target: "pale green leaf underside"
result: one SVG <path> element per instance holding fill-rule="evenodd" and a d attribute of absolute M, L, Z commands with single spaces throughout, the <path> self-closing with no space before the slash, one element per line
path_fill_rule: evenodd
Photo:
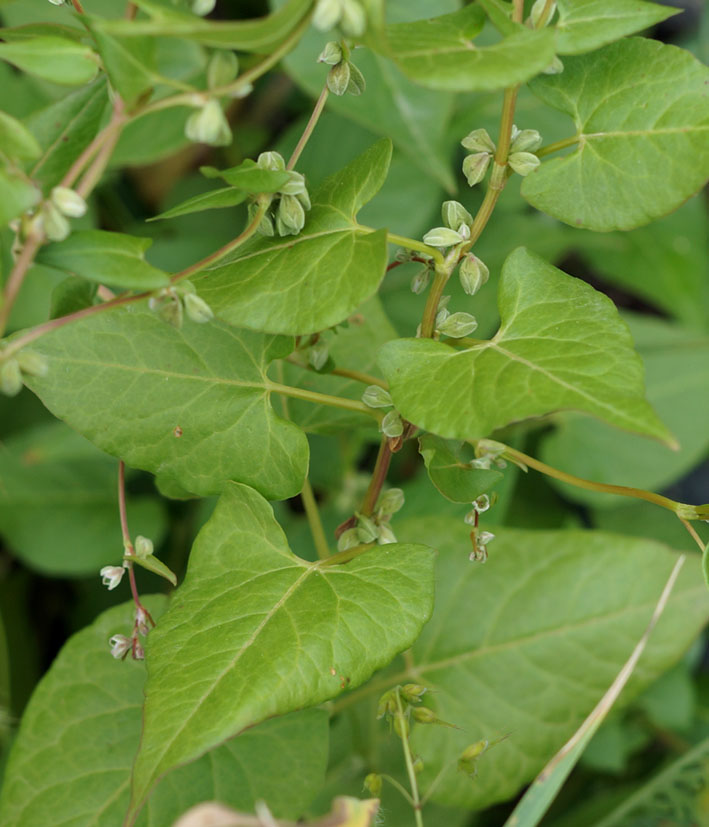
<path fill-rule="evenodd" d="M 133 603 L 115 607 L 102 614 L 94 624 L 70 638 L 35 692 L 26 711 L 8 764 L 0 805 L 0 820 L 4 824 L 110 827 L 121 824 L 129 804 L 131 767 L 139 743 L 145 674 L 143 662 L 113 660 L 109 654 L 108 639 L 113 634 L 131 630 Z M 270 721 L 221 746 L 190 766 L 188 771 L 176 770 L 157 788 L 137 823 L 141 827 L 164 827 L 197 802 L 215 798 L 240 809 L 251 810 L 256 799 L 265 799 L 277 816 L 297 817 L 321 783 L 327 756 L 327 717 L 324 711 L 312 710 Z M 165 598 L 151 595 L 145 601 L 156 620 L 164 609 Z"/>
<path fill-rule="evenodd" d="M 569 531 L 549 532 L 502 530 L 488 548 L 491 557 L 485 567 L 468 563 L 469 537 L 465 525 L 431 517 L 402 524 L 397 530 L 400 537 L 426 541 L 434 538 L 440 549 L 437 576 L 436 612 L 412 650 L 413 666 L 391 679 L 391 683 L 413 681 L 431 687 L 431 704 L 442 719 L 455 723 L 461 730 L 425 726 L 414 730 L 412 747 L 424 759 L 423 789 L 445 762 L 454 762 L 433 798 L 448 805 L 478 809 L 509 798 L 535 776 L 576 729 L 608 688 L 646 627 L 677 556 L 658 543 L 596 532 Z M 684 566 L 667 607 L 629 684 L 630 695 L 652 682 L 677 660 L 709 617 L 709 596 L 701 579 L 698 557 L 692 557 Z M 481 757 L 474 782 L 455 770 L 455 758 L 469 744 L 480 738 L 492 739 L 509 736 Z"/>
<path fill-rule="evenodd" d="M 268 717 L 323 702 L 339 694 L 344 686 L 356 687 L 415 640 L 433 608 L 433 552 L 424 546 L 396 544 L 376 547 L 344 565 L 330 567 L 307 562 L 293 555 L 268 503 L 247 486 L 229 485 L 194 545 L 185 581 L 175 594 L 174 603 L 150 636 L 148 655 L 149 672 L 141 749 L 136 761 L 133 794 L 134 807 L 139 807 L 154 783 L 169 769 L 194 759 L 221 741 Z"/>
<path fill-rule="evenodd" d="M 527 81 L 548 66 L 554 57 L 554 38 L 551 31 L 521 28 L 513 34 L 492 46 L 478 47 L 470 40 L 479 33 L 482 13 L 478 6 L 470 5 L 455 13 L 427 20 L 388 26 L 387 31 L 393 58 L 406 75 L 423 86 L 444 91 L 491 91 Z"/>
<path fill-rule="evenodd" d="M 560 55 L 575 54 L 591 51 L 613 41 L 648 28 L 678 13 L 678 9 L 640 0 L 558 0 L 559 18 L 556 24 L 556 50 Z"/>
<path fill-rule="evenodd" d="M 311 4 L 311 0 L 290 0 L 284 7 L 270 15 L 261 19 L 220 22 L 202 19 L 196 16 L 173 11 L 166 14 L 165 8 L 154 2 L 142 0 L 136 4 L 152 14 L 152 20 L 126 21 L 122 20 L 102 21 L 102 30 L 125 37 L 140 36 L 174 36 L 196 41 L 208 46 L 260 53 L 268 53 L 274 50 L 293 30 L 304 16 Z"/>
<path fill-rule="evenodd" d="M 633 349 L 632 338 L 611 301 L 582 281 L 571 277 L 521 247 L 508 256 L 501 274 L 498 301 L 502 323 L 498 333 L 491 340 L 458 352 L 444 343 L 418 339 L 401 339 L 383 345 L 379 362 L 388 381 L 396 407 L 405 419 L 440 436 L 458 439 L 476 439 L 510 423 L 564 409 L 579 410 L 624 429 L 670 442 L 671 436 L 644 398 L 642 363 Z"/>
<path fill-rule="evenodd" d="M 566 156 L 544 161 L 537 171 L 524 178 L 521 194 L 535 207 L 571 225 L 599 231 L 633 229 L 672 211 L 703 186 L 709 174 L 709 69 L 684 50 L 642 38 L 633 38 L 609 45 L 591 54 L 565 59 L 563 73 L 534 80 L 530 87 L 542 100 L 574 118 L 579 146 Z"/>
<path fill-rule="evenodd" d="M 271 360 L 285 356 L 293 348 L 290 340 L 239 330 L 217 321 L 202 325 L 187 320 L 180 331 L 145 310 L 120 308 L 83 319 L 45 335 L 34 348 L 50 360 L 47 377 L 31 379 L 30 386 L 53 413 L 108 453 L 121 458 L 130 466 L 150 471 L 194 494 L 207 495 L 219 493 L 228 479 L 250 483 L 269 498 L 279 499 L 295 495 L 301 488 L 308 461 L 307 439 L 296 426 L 277 417 L 271 406 L 266 369 Z"/>
<path fill-rule="evenodd" d="M 342 321 L 376 290 L 384 274 L 387 259 L 386 234 L 384 230 L 373 232 L 359 228 L 355 217 L 360 208 L 376 194 L 386 177 L 391 156 L 391 141 L 384 140 L 376 143 L 342 170 L 326 180 L 313 198 L 312 209 L 308 212 L 304 229 L 295 237 L 260 238 L 243 247 L 233 261 L 206 271 L 194 280 L 202 296 L 221 319 L 242 327 L 274 333 L 302 335 L 322 330 Z"/>

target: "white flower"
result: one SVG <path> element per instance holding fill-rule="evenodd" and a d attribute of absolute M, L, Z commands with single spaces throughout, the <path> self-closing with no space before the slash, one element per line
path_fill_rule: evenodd
<path fill-rule="evenodd" d="M 143 636 L 147 635 L 149 631 L 148 622 L 148 617 L 146 612 L 142 608 L 138 607 L 136 610 L 135 619 L 135 623 L 138 630 Z"/>
<path fill-rule="evenodd" d="M 111 655 L 117 659 L 122 659 L 131 648 L 132 644 L 132 640 L 129 638 L 121 634 L 115 634 L 109 640 L 109 644 L 111 647 Z"/>
<path fill-rule="evenodd" d="M 100 575 L 102 578 L 102 584 L 107 586 L 108 590 L 112 590 L 118 586 L 123 576 L 125 569 L 121 566 L 105 566 L 100 571 Z"/>

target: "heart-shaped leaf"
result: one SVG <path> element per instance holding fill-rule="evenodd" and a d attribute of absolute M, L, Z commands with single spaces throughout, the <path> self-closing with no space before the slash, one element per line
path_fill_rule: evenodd
<path fill-rule="evenodd" d="M 316 332 L 341 322 L 376 290 L 385 272 L 387 255 L 386 232 L 359 228 L 355 215 L 379 190 L 387 174 L 392 150 L 390 141 L 384 140 L 375 144 L 342 170 L 326 180 L 314 196 L 304 229 L 295 237 L 260 238 L 242 247 L 233 261 L 206 271 L 194 280 L 201 294 L 219 317 L 233 324 L 267 332 L 300 335 Z"/>
<path fill-rule="evenodd" d="M 569 276 L 521 247 L 507 257 L 500 280 L 498 300 L 502 324 L 494 338 L 459 351 L 441 342 L 419 339 L 400 339 L 385 344 L 380 351 L 380 365 L 388 381 L 395 405 L 405 419 L 438 435 L 458 439 L 474 439 L 488 436 L 492 431 L 510 423 L 564 409 L 581 410 L 616 426 L 670 442 L 672 437 L 644 398 L 642 363 L 633 348 L 631 336 L 611 300 L 582 281 Z"/>
<path fill-rule="evenodd" d="M 293 555 L 268 503 L 250 487 L 229 484 L 195 544 L 184 584 L 176 591 L 173 604 L 150 636 L 143 737 L 134 770 L 132 810 L 139 809 L 155 782 L 169 769 L 197 758 L 207 750 L 268 717 L 323 702 L 349 687 L 357 686 L 415 640 L 432 609 L 434 552 L 421 545 L 394 544 L 372 548 L 344 565 L 332 565 L 336 558 L 312 564 Z"/>
<path fill-rule="evenodd" d="M 216 321 L 200 325 L 187 320 L 180 331 L 145 310 L 120 308 L 93 315 L 45 335 L 34 347 L 49 359 L 48 375 L 27 382 L 54 414 L 62 419 L 108 453 L 122 458 L 131 466 L 150 471 L 192 493 L 207 495 L 220 492 L 226 480 L 239 480 L 254 486 L 271 499 L 279 499 L 295 495 L 301 488 L 309 460 L 306 436 L 293 424 L 277 417 L 272 408 L 266 370 L 270 362 L 291 352 L 293 341 L 236 329 Z"/>

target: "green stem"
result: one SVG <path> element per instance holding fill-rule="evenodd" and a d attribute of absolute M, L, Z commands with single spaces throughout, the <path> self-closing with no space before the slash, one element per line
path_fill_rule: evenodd
<path fill-rule="evenodd" d="M 282 394 L 286 396 L 341 409 L 368 415 L 379 421 L 381 415 L 361 402 L 342 397 L 333 396 L 301 388 L 269 381 L 266 386 L 269 391 Z"/>
<path fill-rule="evenodd" d="M 356 546 L 341 552 L 332 555 L 316 564 L 320 568 L 344 564 L 367 552 L 377 545 L 373 543 L 369 543 Z"/>
<path fill-rule="evenodd" d="M 323 110 L 329 94 L 328 85 L 324 86 L 316 103 L 310 118 L 289 160 L 286 168 L 291 171 L 294 168 L 316 125 Z"/>
<path fill-rule="evenodd" d="M 395 693 L 397 708 L 397 717 L 399 721 L 401 732 L 401 738 L 407 772 L 411 788 L 416 827 L 423 827 L 423 819 L 416 775 L 413 765 L 413 760 L 410 748 L 409 740 L 406 734 L 406 728 L 407 722 L 404 714 L 398 687 L 397 686 Z"/>
<path fill-rule="evenodd" d="M 301 492 L 301 498 L 306 514 L 313 539 L 319 559 L 324 560 L 331 556 L 327 540 L 312 487 L 307 477 L 306 477 L 303 488 Z"/>
<path fill-rule="evenodd" d="M 389 783 L 396 788 L 412 807 L 414 806 L 414 801 L 410 794 L 397 780 L 390 776 L 386 774 L 381 774 L 381 778 Z"/>
<path fill-rule="evenodd" d="M 537 157 L 543 157 L 557 151 L 576 145 L 580 140 L 580 135 L 575 135 L 552 143 L 542 147 L 536 151 Z"/>
<path fill-rule="evenodd" d="M 579 488 L 644 500 L 674 512 L 681 520 L 709 519 L 709 504 L 696 506 L 674 501 L 662 495 L 641 489 L 618 485 L 600 483 L 577 477 L 550 466 L 513 448 L 506 447 L 501 457 L 517 461 L 546 475 Z"/>
<path fill-rule="evenodd" d="M 438 309 L 443 292 L 453 269 L 445 266 L 440 268 L 436 268 L 434 279 L 428 294 L 422 318 L 421 327 L 421 337 L 425 338 L 429 338 L 433 337 Z"/>
<path fill-rule="evenodd" d="M 377 457 L 370 481 L 369 486 L 359 512 L 365 516 L 370 516 L 373 512 L 380 494 L 388 472 L 392 456 L 388 437 L 384 436 L 381 441 Z"/>
<path fill-rule="evenodd" d="M 555 0 L 546 0 L 544 8 L 539 18 L 535 27 L 536 29 L 540 29 L 544 27 L 549 19 L 551 15 Z"/>
<path fill-rule="evenodd" d="M 366 385 L 376 385 L 388 391 L 388 385 L 384 380 L 369 374 L 360 371 L 343 368 L 334 368 L 326 375 L 333 375 L 351 379 Z M 290 363 L 302 369 L 318 373 L 312 365 L 301 362 L 295 356 L 291 355 L 285 359 Z"/>
<path fill-rule="evenodd" d="M 444 258 L 440 251 L 423 243 L 410 238 L 393 233 L 387 232 L 388 241 L 408 249 L 423 253 L 429 256 L 441 267 L 444 263 Z M 362 229 L 373 231 L 375 229 L 362 226 Z"/>
<path fill-rule="evenodd" d="M 43 241 L 43 235 L 29 235 L 8 277 L 2 297 L 2 305 L 0 309 L 0 337 L 4 333 L 15 300 L 24 280 L 25 276 L 33 261 L 35 256 Z"/>

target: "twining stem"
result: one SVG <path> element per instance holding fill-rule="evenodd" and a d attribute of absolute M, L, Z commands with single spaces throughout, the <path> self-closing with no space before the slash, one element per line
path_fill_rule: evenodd
<path fill-rule="evenodd" d="M 118 470 L 118 493 L 119 511 L 122 535 L 125 552 L 126 557 L 134 556 L 135 552 L 129 530 L 127 516 L 125 482 L 125 463 L 120 459 Z M 130 560 L 126 564 L 128 572 L 131 591 L 134 603 L 136 607 L 144 612 L 151 625 L 155 624 L 150 614 L 141 602 L 137 588 L 133 564 Z"/>
<path fill-rule="evenodd" d="M 72 0 L 72 4 L 76 12 L 80 14 L 84 14 L 85 12 L 81 3 L 80 0 Z"/>
<path fill-rule="evenodd" d="M 327 99 L 329 94 L 329 90 L 326 84 L 321 92 L 308 122 L 287 164 L 286 169 L 291 170 L 294 168 L 314 129 L 324 108 Z"/>
<path fill-rule="evenodd" d="M 392 452 L 389 443 L 388 437 L 384 436 L 381 441 L 377 457 L 368 489 L 359 512 L 366 516 L 370 516 L 373 512 L 380 494 L 388 472 L 392 456 Z"/>
<path fill-rule="evenodd" d="M 548 465 L 507 445 L 501 456 L 520 462 L 546 475 L 577 487 L 598 492 L 614 494 L 644 500 L 674 512 L 681 520 L 709 519 L 709 504 L 697 506 L 678 502 L 659 494 L 641 489 L 624 486 L 601 483 L 577 477 Z M 697 540 L 702 547 L 701 540 Z"/>
<path fill-rule="evenodd" d="M 42 234 L 32 234 L 27 239 L 8 277 L 4 291 L 0 308 L 0 338 L 4 333 L 14 302 L 21 287 L 26 273 L 42 243 Z"/>
<path fill-rule="evenodd" d="M 407 733 L 407 721 L 405 717 L 398 686 L 395 691 L 395 695 L 397 707 L 396 715 L 399 722 L 400 734 L 407 772 L 411 788 L 416 827 L 423 827 L 422 807 L 420 799 L 416 775 L 413 764 L 413 760 Z"/>
<path fill-rule="evenodd" d="M 86 199 L 99 181 L 107 166 L 120 137 L 121 132 L 126 122 L 123 103 L 118 96 L 115 100 L 111 120 L 107 126 L 104 140 L 96 156 L 76 188 L 77 193 Z"/>
<path fill-rule="evenodd" d="M 702 540 L 696 530 L 689 521 L 681 517 L 680 516 L 680 520 L 690 535 L 698 546 L 700 551 L 703 553 L 706 545 Z"/>
<path fill-rule="evenodd" d="M 282 394 L 288 397 L 295 398 L 318 404 L 325 405 L 368 415 L 379 421 L 381 414 L 361 402 L 343 397 L 337 397 L 293 386 L 286 385 L 268 380 L 266 387 L 269 391 Z"/>
<path fill-rule="evenodd" d="M 313 539 L 319 559 L 323 560 L 329 558 L 331 555 L 327 540 L 312 487 L 306 476 L 301 494 L 301 498 L 306 514 Z"/>

